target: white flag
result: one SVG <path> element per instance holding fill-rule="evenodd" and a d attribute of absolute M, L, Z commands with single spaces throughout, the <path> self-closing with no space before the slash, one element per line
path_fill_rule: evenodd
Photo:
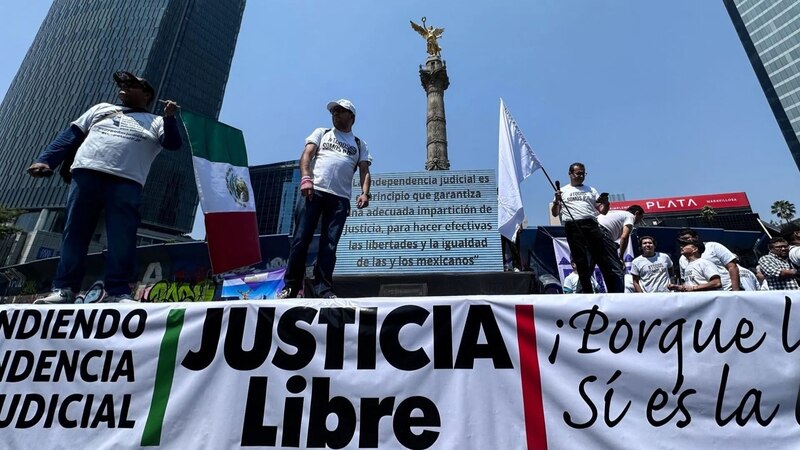
<path fill-rule="evenodd" d="M 513 240 L 517 228 L 521 226 L 524 219 L 524 214 L 520 191 L 520 183 L 532 173 L 542 167 L 540 162 L 501 99 L 500 104 L 499 133 L 498 191 L 498 227 L 501 234 L 509 239 Z"/>

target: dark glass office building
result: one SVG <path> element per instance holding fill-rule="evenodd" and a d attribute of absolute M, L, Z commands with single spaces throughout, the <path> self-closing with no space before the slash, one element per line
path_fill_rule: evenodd
<path fill-rule="evenodd" d="M 254 192 L 254 201 L 256 206 L 259 235 L 276 234 L 287 234 L 292 232 L 294 207 L 299 199 L 300 172 L 298 160 L 249 167 L 251 184 Z"/>
<path fill-rule="evenodd" d="M 800 133 L 800 2 L 793 0 L 723 0 L 732 21 L 769 103 L 796 164 L 800 170 L 800 141 L 798 137 Z"/>
<path fill-rule="evenodd" d="M 25 174 L 25 170 L 52 139 L 88 108 L 99 102 L 116 102 L 117 91 L 112 79 L 112 72 L 125 69 L 145 78 L 155 87 L 159 99 L 174 99 L 185 109 L 213 118 L 219 115 L 246 0 L 157 0 L 135 1 L 103 0 L 55 0 L 52 5 L 0 107 L 0 205 L 32 210 L 63 209 L 68 188 L 57 175 L 47 180 L 33 179 Z M 165 234 L 177 235 L 191 231 L 197 206 L 197 194 L 189 152 L 187 147 L 177 152 L 162 152 L 154 163 L 145 187 L 142 209 L 143 229 Z M 154 101 L 154 113 L 161 114 L 161 105 Z"/>

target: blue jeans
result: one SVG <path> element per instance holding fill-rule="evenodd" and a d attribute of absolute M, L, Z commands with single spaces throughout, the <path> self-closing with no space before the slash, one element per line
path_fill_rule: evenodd
<path fill-rule="evenodd" d="M 312 296 L 323 297 L 332 293 L 332 277 L 335 266 L 337 246 L 350 208 L 349 199 L 341 197 L 325 192 L 315 190 L 312 199 L 300 198 L 295 214 L 295 228 L 291 241 L 288 264 L 284 279 L 286 287 L 296 291 L 301 289 L 305 272 L 308 248 L 313 238 L 314 231 L 321 217 L 321 231 L 317 259 L 314 269 L 314 279 Z"/>
<path fill-rule="evenodd" d="M 104 211 L 108 240 L 108 248 L 105 254 L 105 267 L 104 284 L 108 295 L 131 294 L 130 283 L 135 281 L 136 255 L 136 232 L 140 222 L 140 208 L 142 193 L 142 186 L 134 181 L 92 170 L 77 169 L 72 172 L 72 177 L 66 207 L 66 221 L 61 248 L 61 254 L 53 286 L 60 289 L 70 289 L 75 292 L 79 291 L 85 272 L 85 263 L 89 245 L 102 209 Z"/>

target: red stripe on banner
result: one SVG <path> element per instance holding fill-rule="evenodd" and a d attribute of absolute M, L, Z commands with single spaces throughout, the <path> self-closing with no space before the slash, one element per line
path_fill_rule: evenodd
<path fill-rule="evenodd" d="M 547 449 L 547 443 L 540 374 L 536 341 L 533 305 L 516 305 L 516 315 L 518 343 L 520 358 L 520 369 L 527 445 L 527 449 Z"/>
<path fill-rule="evenodd" d="M 261 256 L 256 213 L 252 211 L 243 212 L 210 213 L 205 215 L 205 226 L 212 272 L 216 274 L 222 273 L 232 270 L 261 262 Z"/>

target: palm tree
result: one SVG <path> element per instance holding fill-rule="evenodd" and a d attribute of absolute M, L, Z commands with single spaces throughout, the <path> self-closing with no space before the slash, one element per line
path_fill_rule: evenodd
<path fill-rule="evenodd" d="M 771 214 L 775 215 L 779 218 L 785 220 L 787 224 L 793 219 L 796 213 L 795 205 L 789 201 L 783 200 L 779 200 L 774 202 L 771 206 Z"/>
<path fill-rule="evenodd" d="M 717 214 L 713 207 L 706 205 L 701 210 L 701 214 L 706 221 L 708 222 L 712 222 Z"/>

